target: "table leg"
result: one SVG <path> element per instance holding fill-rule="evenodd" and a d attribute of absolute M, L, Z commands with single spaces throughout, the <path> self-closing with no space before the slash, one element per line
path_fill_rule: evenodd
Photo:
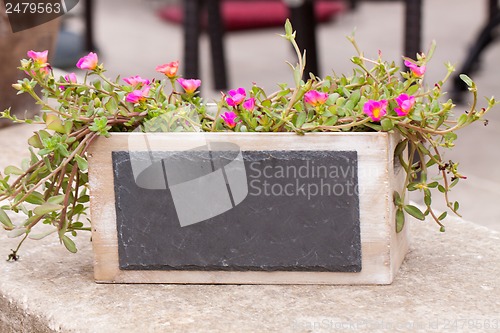
<path fill-rule="evenodd" d="M 291 21 L 294 28 L 297 32 L 296 37 L 297 42 L 301 50 L 306 50 L 306 63 L 304 75 L 304 79 L 309 79 L 309 73 L 312 73 L 318 76 L 320 75 L 318 65 L 318 59 L 316 37 L 316 24 L 314 8 L 314 0 L 305 0 L 297 6 L 289 6 Z"/>
<path fill-rule="evenodd" d="M 182 66 L 184 67 L 184 77 L 189 79 L 192 78 L 199 78 L 199 45 L 201 4 L 200 0 L 184 0 L 184 43 L 184 58 Z"/>
<path fill-rule="evenodd" d="M 94 0 L 85 0 L 84 14 L 85 28 L 85 35 L 84 46 L 86 51 L 95 51 L 96 47 L 94 41 L 94 35 L 93 16 Z"/>
<path fill-rule="evenodd" d="M 214 87 L 218 90 L 223 90 L 227 89 L 227 80 L 225 56 L 223 40 L 224 29 L 221 15 L 220 0 L 207 0 L 208 20 L 208 31 L 210 42 L 212 65 L 212 71 L 214 79 Z"/>
<path fill-rule="evenodd" d="M 471 75 L 478 65 L 480 57 L 485 48 L 494 40 L 496 36 L 494 33 L 495 28 L 500 24 L 500 10 L 497 3 L 497 0 L 490 1 L 489 9 L 490 9 L 488 22 L 480 32 L 475 42 L 470 49 L 467 55 L 466 59 L 453 80 L 453 92 L 452 97 L 456 102 L 460 102 L 463 98 L 463 92 L 467 90 L 467 85 L 460 79 L 459 74 L 465 73 L 463 74 Z"/>
<path fill-rule="evenodd" d="M 416 54 L 422 51 L 421 48 L 422 5 L 422 0 L 405 0 L 405 32 L 404 51 L 404 55 L 411 58 L 415 58 Z"/>

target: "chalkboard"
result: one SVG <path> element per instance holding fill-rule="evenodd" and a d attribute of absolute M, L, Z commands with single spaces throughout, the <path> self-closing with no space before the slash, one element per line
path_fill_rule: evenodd
<path fill-rule="evenodd" d="M 116 207 L 119 262 L 120 270 L 209 270 L 232 271 L 300 271 L 361 272 L 361 246 L 359 213 L 358 164 L 357 151 L 243 151 L 222 148 L 208 150 L 175 152 L 171 151 L 137 152 L 116 151 L 112 153 Z"/>

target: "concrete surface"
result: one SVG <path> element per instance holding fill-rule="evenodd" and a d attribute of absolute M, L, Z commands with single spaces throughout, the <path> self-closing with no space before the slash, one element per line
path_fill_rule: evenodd
<path fill-rule="evenodd" d="M 20 262 L 10 264 L 1 259 L 15 243 L 0 232 L 0 332 L 267 332 L 328 332 L 339 331 L 374 332 L 492 332 L 500 330 L 500 235 L 491 229 L 500 230 L 500 175 L 498 150 L 500 117 L 499 108 L 489 116 L 490 126 L 478 124 L 464 131 L 455 149 L 446 156 L 461 161 L 462 170 L 470 178 L 454 190 L 453 198 L 461 201 L 463 216 L 474 224 L 454 217 L 447 222 L 447 233 L 441 234 L 432 222 L 412 222 L 412 249 L 393 285 L 381 287 L 373 286 L 183 286 L 161 285 L 96 285 L 92 278 L 92 255 L 88 236 L 78 237 L 79 253 L 71 256 L 55 238 L 25 244 Z M 159 77 L 153 68 L 158 64 L 182 58 L 182 28 L 160 21 L 154 13 L 154 4 L 143 0 L 97 0 L 96 27 L 100 57 L 111 75 Z M 356 25 L 359 45 L 372 57 L 380 48 L 385 58 L 399 60 L 402 47 L 402 4 L 398 3 L 377 3 L 363 2 L 357 10 L 319 28 L 320 62 L 325 74 L 329 69 L 348 74 L 353 50 L 345 38 Z M 459 64 L 483 23 L 487 1 L 449 0 L 425 0 L 424 45 L 436 38 L 438 48 L 427 76 L 428 83 L 432 84 L 444 74 L 443 61 Z M 250 87 L 253 81 L 268 89 L 274 88 L 276 82 L 291 82 L 291 76 L 284 60 L 294 61 L 289 47 L 277 35 L 282 29 L 269 29 L 260 31 L 228 34 L 226 42 L 232 87 Z M 31 129 L 20 126 L 0 131 L 0 168 L 19 162 L 26 151 L 24 146 Z M 484 54 L 481 70 L 473 77 L 478 83 L 481 96 L 500 95 L 498 81 L 500 45 L 497 41 Z M 212 89 L 207 40 L 203 37 L 201 47 L 204 57 L 202 64 L 203 95 L 209 99 L 220 94 Z M 457 113 L 467 109 L 465 104 L 457 106 Z"/>
<path fill-rule="evenodd" d="M 20 261 L 12 263 L 0 259 L 0 332 L 235 332 L 339 332 L 343 331 L 368 332 L 500 332 L 500 266 L 500 233 L 469 222 L 453 219 L 453 226 L 444 234 L 439 233 L 432 222 L 411 221 L 412 249 L 393 284 L 389 286 L 264 286 L 232 285 L 228 286 L 206 285 L 98 285 L 93 282 L 91 247 L 86 236 L 79 239 L 80 252 L 70 255 L 54 238 L 26 244 Z M 16 243 L 1 234 L 2 254 Z"/>

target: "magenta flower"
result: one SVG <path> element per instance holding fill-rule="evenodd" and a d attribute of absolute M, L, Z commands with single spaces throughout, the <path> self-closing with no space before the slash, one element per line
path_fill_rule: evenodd
<path fill-rule="evenodd" d="M 75 73 L 72 73 L 68 74 L 63 77 L 66 82 L 69 83 L 77 83 L 77 77 Z M 67 87 L 63 86 L 58 87 L 62 90 L 66 90 L 64 89 Z"/>
<path fill-rule="evenodd" d="M 233 128 L 237 125 L 236 124 L 235 120 L 237 116 L 234 112 L 230 111 L 231 112 L 226 112 L 222 114 L 221 113 L 221 117 L 225 122 L 228 127 L 232 129 Z"/>
<path fill-rule="evenodd" d="M 98 63 L 98 57 L 96 53 L 90 52 L 88 55 L 83 57 L 77 62 L 76 67 L 77 67 L 81 69 L 86 69 L 93 70 L 97 67 Z"/>
<path fill-rule="evenodd" d="M 42 74 L 48 74 L 50 70 L 50 66 L 47 62 L 48 54 L 48 50 L 42 51 L 43 52 L 38 52 L 31 50 L 27 52 L 27 56 L 32 59 L 35 64 L 38 65 Z M 31 71 L 31 75 L 35 75 L 35 71 Z M 25 71 L 28 75 L 29 73 Z"/>
<path fill-rule="evenodd" d="M 178 78 L 177 81 L 188 94 L 192 94 L 193 93 L 198 89 L 201 84 L 201 80 L 195 79 L 190 79 Z"/>
<path fill-rule="evenodd" d="M 174 78 L 177 74 L 179 63 L 179 61 L 175 61 L 167 64 L 160 65 L 156 67 L 156 71 L 164 74 L 169 78 Z"/>
<path fill-rule="evenodd" d="M 132 76 L 123 79 L 126 83 L 132 86 L 136 86 L 140 84 L 149 85 L 150 83 L 150 81 L 146 79 L 144 79 L 139 76 Z"/>
<path fill-rule="evenodd" d="M 77 77 L 75 73 L 71 73 L 66 75 L 65 74 L 64 79 L 69 83 L 77 83 Z"/>
<path fill-rule="evenodd" d="M 228 93 L 230 97 L 225 98 L 228 105 L 234 107 L 240 104 L 244 101 L 246 97 L 246 93 L 245 89 L 240 87 L 241 88 L 239 88 L 235 90 L 229 90 Z"/>
<path fill-rule="evenodd" d="M 404 93 L 402 94 L 401 94 L 395 99 L 399 107 L 394 109 L 398 116 L 406 116 L 410 111 L 413 107 L 415 103 L 415 98 L 414 96 L 410 96 Z"/>
<path fill-rule="evenodd" d="M 311 90 L 307 92 L 306 92 L 304 96 L 304 101 L 309 104 L 315 107 L 325 104 L 329 96 L 327 93 L 320 92 L 316 90 Z"/>
<path fill-rule="evenodd" d="M 408 60 L 405 60 L 404 62 L 405 66 L 407 66 L 416 77 L 422 77 L 424 74 L 426 70 L 426 66 L 425 65 L 419 66 L 412 62 Z"/>
<path fill-rule="evenodd" d="M 252 112 L 254 110 L 255 106 L 255 98 L 251 97 L 253 98 L 250 98 L 244 102 L 243 103 L 243 108 L 250 112 Z"/>
<path fill-rule="evenodd" d="M 364 104 L 363 111 L 363 112 L 367 115 L 374 121 L 380 121 L 381 118 L 387 114 L 387 109 L 388 101 L 386 100 L 374 101 L 376 100 L 369 100 Z"/>
<path fill-rule="evenodd" d="M 128 94 L 127 93 L 126 100 L 126 101 L 134 104 L 145 100 L 149 94 L 150 88 L 149 86 L 146 86 L 140 90 L 135 90 Z"/>
<path fill-rule="evenodd" d="M 33 60 L 36 63 L 40 65 L 42 65 L 47 64 L 48 52 L 48 50 L 42 51 L 43 52 L 38 52 L 31 50 L 27 52 L 27 56 Z"/>

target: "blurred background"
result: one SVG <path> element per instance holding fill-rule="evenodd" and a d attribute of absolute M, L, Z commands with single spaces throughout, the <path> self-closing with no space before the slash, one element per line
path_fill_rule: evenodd
<path fill-rule="evenodd" d="M 221 75 L 221 68 L 213 64 L 207 29 L 214 21 L 202 13 L 196 21 L 201 23 L 199 45 L 192 25 L 186 28 L 183 23 L 184 6 L 215 1 L 135 0 L 91 0 L 92 8 L 87 8 L 88 1 L 81 0 L 76 7 L 60 19 L 23 32 L 13 33 L 8 29 L 5 16 L 0 27 L 0 67 L 4 75 L 8 68 L 15 67 L 28 49 L 41 50 L 52 47 L 50 63 L 59 70 L 79 73 L 74 66 L 79 57 L 88 53 L 89 46 L 96 51 L 111 77 L 137 75 L 147 78 L 162 78 L 154 67 L 175 60 L 181 60 L 180 71 L 187 74 L 197 72 L 202 82 L 201 94 L 208 102 L 220 96 L 221 83 L 215 84 L 213 79 Z M 426 84 L 433 85 L 446 75 L 444 63 L 448 61 L 461 69 L 471 49 L 480 39 L 480 31 L 490 22 L 490 33 L 482 37 L 493 40 L 481 54 L 478 62 L 468 74 L 477 82 L 480 96 L 500 96 L 500 39 L 496 40 L 498 20 L 498 12 L 491 14 L 491 0 L 419 0 L 421 11 L 409 12 L 405 1 L 318 1 L 315 10 L 317 65 L 319 75 L 350 73 L 353 67 L 350 59 L 356 52 L 346 37 L 354 32 L 359 46 L 368 57 L 376 57 L 380 51 L 384 59 L 402 63 L 402 55 L 414 58 L 415 54 L 404 54 L 415 41 L 409 41 L 406 27 L 412 22 L 421 33 L 419 42 L 421 51 L 427 51 L 433 39 L 437 42 L 437 48 L 426 74 Z M 267 90 L 274 90 L 278 83 L 293 83 L 293 78 L 286 61 L 295 63 L 296 59 L 289 43 L 277 35 L 283 33 L 284 17 L 289 16 L 289 8 L 296 8 L 302 1 L 253 1 L 227 1 L 223 4 L 222 21 L 226 24 L 215 28 L 215 32 L 222 33 L 226 88 L 251 87 L 253 82 Z M 448 153 L 447 158 L 460 161 L 461 172 L 469 177 L 452 192 L 452 199 L 460 201 L 464 219 L 500 230 L 500 157 L 495 151 L 500 138 L 500 106 L 488 116 L 489 126 L 478 123 L 462 131 L 455 149 Z M 29 130 L 17 127 L 0 130 L 2 145 L 29 137 Z M 464 112 L 471 101 L 467 94 L 459 94 L 450 81 L 442 90 L 455 92 L 457 113 Z M 2 74 L 1 91 L 2 109 L 14 103 L 3 95 L 14 81 Z M 30 104 L 21 104 L 14 107 L 21 113 L 35 110 Z M 312 26 L 306 21 L 301 23 L 307 30 Z M 186 43 L 186 34 L 191 36 L 189 49 Z M 295 20 L 303 18 L 299 12 L 295 12 Z M 309 45 L 310 39 L 305 38 L 304 43 Z M 198 55 L 199 67 L 194 63 Z M 88 35 L 89 21 L 92 29 Z"/>

